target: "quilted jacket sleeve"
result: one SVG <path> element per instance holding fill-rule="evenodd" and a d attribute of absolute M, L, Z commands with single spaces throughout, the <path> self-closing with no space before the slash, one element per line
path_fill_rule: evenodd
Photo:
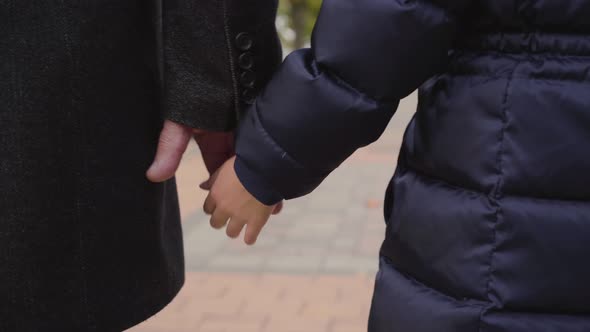
<path fill-rule="evenodd" d="M 252 99 L 268 81 L 282 60 L 281 48 L 275 28 L 275 22 L 278 0 L 161 0 L 162 4 L 161 12 L 162 52 L 163 104 L 166 118 L 195 128 L 211 130 L 231 130 L 236 126 L 239 115 L 250 104 Z"/>
<path fill-rule="evenodd" d="M 245 117 L 238 133 L 236 171 L 242 183 L 258 200 L 268 205 L 307 194 L 316 188 L 330 172 L 336 168 L 358 148 L 370 144 L 382 134 L 401 100 L 444 66 L 453 41 L 455 25 L 450 8 L 439 0 L 324 0 L 314 32 L 311 49 L 299 50 L 290 55 Z"/>

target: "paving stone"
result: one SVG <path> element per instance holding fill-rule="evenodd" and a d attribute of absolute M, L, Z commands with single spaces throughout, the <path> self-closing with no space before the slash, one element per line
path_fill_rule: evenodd
<path fill-rule="evenodd" d="M 342 232 L 340 232 L 336 239 L 332 240 L 330 244 L 330 253 L 337 252 L 341 254 L 345 252 L 349 252 L 350 253 L 352 249 L 356 246 L 358 242 L 358 238 L 352 235 L 348 236 L 342 236 Z M 344 234 L 347 235 L 349 234 Z"/>
<path fill-rule="evenodd" d="M 304 272 L 308 273 L 315 272 L 319 272 L 323 262 L 325 258 L 320 256 L 277 256 L 268 259 L 265 264 L 264 267 L 269 270 L 281 272 Z"/>
<path fill-rule="evenodd" d="M 361 256 L 331 256 L 330 258 L 324 261 L 321 271 L 327 273 L 342 273 L 346 272 L 351 273 L 360 272 L 369 274 L 373 274 L 377 272 L 378 266 L 378 260 L 377 256 L 372 258 Z"/>
<path fill-rule="evenodd" d="M 209 260 L 207 267 L 209 270 L 216 271 L 235 271 L 237 268 L 241 271 L 259 271 L 267 258 L 263 256 L 258 255 L 246 254 L 238 254 L 234 255 L 217 255 Z"/>

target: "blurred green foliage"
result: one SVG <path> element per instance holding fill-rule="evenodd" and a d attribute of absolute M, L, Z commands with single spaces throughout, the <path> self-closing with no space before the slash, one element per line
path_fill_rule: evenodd
<path fill-rule="evenodd" d="M 322 0 L 280 0 L 279 17 L 279 31 L 285 47 L 289 49 L 298 49 L 306 46 L 309 42 L 310 38 L 321 4 Z"/>

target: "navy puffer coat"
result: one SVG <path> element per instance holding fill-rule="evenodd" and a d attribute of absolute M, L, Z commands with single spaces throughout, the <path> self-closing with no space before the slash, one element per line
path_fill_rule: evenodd
<path fill-rule="evenodd" d="M 542 332 L 546 331 L 575 332 L 590 331 L 590 0 L 325 0 L 310 48 L 291 54 L 244 120 L 238 137 L 236 171 L 248 190 L 267 205 L 307 194 L 356 149 L 374 141 L 383 132 L 400 99 L 420 86 L 418 112 L 407 129 L 397 171 L 387 192 L 385 212 L 387 228 L 369 326 L 370 332 Z"/>

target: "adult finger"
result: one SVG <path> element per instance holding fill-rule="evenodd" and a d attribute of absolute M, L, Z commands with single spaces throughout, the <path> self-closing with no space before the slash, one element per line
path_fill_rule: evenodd
<path fill-rule="evenodd" d="M 168 120 L 165 123 L 160 135 L 156 156 L 146 175 L 149 180 L 153 182 L 163 182 L 173 177 L 181 161 L 183 155 L 186 150 L 192 134 L 192 129 Z"/>
<path fill-rule="evenodd" d="M 216 180 L 219 175 L 219 169 L 217 169 L 211 176 L 209 179 L 204 182 L 200 184 L 200 188 L 204 190 L 211 190 L 212 187 Z"/>
<path fill-rule="evenodd" d="M 226 132 L 197 132 L 194 136 L 195 140 L 197 143 L 201 152 L 204 162 L 209 174 L 212 174 L 230 158 L 234 155 L 234 134 Z"/>

